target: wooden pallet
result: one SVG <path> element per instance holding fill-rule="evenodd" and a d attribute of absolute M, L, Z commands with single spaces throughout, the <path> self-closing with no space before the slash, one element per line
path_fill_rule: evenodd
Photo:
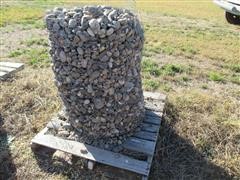
<path fill-rule="evenodd" d="M 3 79 L 20 70 L 24 68 L 24 64 L 22 63 L 6 62 L 0 62 L 0 79 Z"/>
<path fill-rule="evenodd" d="M 32 139 L 31 143 L 34 145 L 40 145 L 48 147 L 53 149 L 58 150 L 75 155 L 80 157 L 85 158 L 91 161 L 102 163 L 107 165 L 123 169 L 137 173 L 142 175 L 143 179 L 148 179 L 157 141 L 165 101 L 166 97 L 164 94 L 156 93 L 144 92 L 145 99 L 146 117 L 143 122 L 141 130 L 131 137 L 123 144 L 124 150 L 130 151 L 143 154 L 146 156 L 146 160 L 140 160 L 135 158 L 130 155 L 126 155 L 98 148 L 93 146 L 78 142 L 64 139 L 57 137 L 53 135 L 45 134 L 49 129 L 46 127 Z M 151 99 L 151 101 L 148 100 Z"/>

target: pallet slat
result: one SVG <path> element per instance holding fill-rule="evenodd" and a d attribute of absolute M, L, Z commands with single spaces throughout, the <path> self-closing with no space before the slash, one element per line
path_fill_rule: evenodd
<path fill-rule="evenodd" d="M 147 123 L 142 123 L 142 129 L 143 131 L 154 132 L 152 133 L 157 132 L 158 132 L 159 128 L 159 125 L 155 125 Z"/>
<path fill-rule="evenodd" d="M 145 111 L 145 115 L 148 116 L 159 118 L 162 117 L 163 113 L 162 112 L 158 112 L 154 111 L 156 112 L 146 109 Z"/>
<path fill-rule="evenodd" d="M 145 99 L 149 99 L 162 100 L 164 101 L 166 99 L 166 95 L 159 93 L 157 93 L 145 91 L 143 93 Z"/>
<path fill-rule="evenodd" d="M 0 78 L 3 77 L 5 77 L 8 73 L 0 71 Z"/>
<path fill-rule="evenodd" d="M 156 117 L 146 115 L 146 116 L 143 122 L 148 123 L 155 124 L 156 125 L 160 125 L 161 121 L 161 119 L 160 118 L 155 116 Z"/>
<path fill-rule="evenodd" d="M 19 63 L 5 62 L 0 62 L 0 78 L 4 78 L 10 75 L 15 72 L 20 70 L 23 69 L 24 65 L 23 63 Z"/>
<path fill-rule="evenodd" d="M 138 138 L 136 138 L 132 137 L 128 139 L 123 145 L 124 148 L 138 152 L 144 153 L 148 155 L 152 155 L 154 152 L 155 147 L 154 142 L 146 140 L 145 140 Z"/>
<path fill-rule="evenodd" d="M 0 62 L 0 66 L 5 67 L 9 67 L 17 69 L 22 67 L 25 65 L 22 63 L 8 62 Z"/>
<path fill-rule="evenodd" d="M 94 161 L 95 161 L 112 166 L 119 168 L 125 169 L 131 171 L 144 175 L 147 175 L 149 170 L 148 163 L 144 161 L 137 160 L 121 154 L 108 151 L 78 142 L 62 139 L 58 137 L 54 137 L 53 135 L 43 135 L 43 133 L 39 133 L 41 134 L 36 136 L 35 137 L 32 141 L 32 143 L 34 143 L 49 147 L 54 149 L 63 151 L 78 156 Z"/>
<path fill-rule="evenodd" d="M 155 141 L 157 137 L 157 135 L 159 134 L 150 132 L 144 131 L 140 131 L 134 134 L 134 136 L 138 138 L 146 140 Z"/>
<path fill-rule="evenodd" d="M 160 101 L 155 100 L 155 101 L 150 102 L 152 103 L 146 102 L 145 103 L 145 107 L 146 109 L 158 112 L 163 112 L 165 103 Z"/>
<path fill-rule="evenodd" d="M 0 66 L 0 71 L 5 72 L 10 72 L 16 70 L 15 68 L 10 67 L 6 67 Z"/>

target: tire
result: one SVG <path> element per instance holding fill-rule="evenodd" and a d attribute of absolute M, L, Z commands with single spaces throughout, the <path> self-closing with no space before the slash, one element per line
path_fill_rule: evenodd
<path fill-rule="evenodd" d="M 226 12 L 225 15 L 226 19 L 228 23 L 236 25 L 240 25 L 240 16 L 232 14 L 233 13 Z"/>

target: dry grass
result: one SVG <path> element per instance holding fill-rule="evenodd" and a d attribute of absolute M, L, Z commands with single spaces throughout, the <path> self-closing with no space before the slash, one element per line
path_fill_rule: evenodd
<path fill-rule="evenodd" d="M 142 76 L 145 89 L 164 92 L 168 95 L 165 116 L 160 132 L 158 145 L 152 167 L 150 179 L 240 179 L 240 110 L 240 99 L 239 42 L 239 28 L 225 23 L 222 11 L 213 5 L 211 1 L 154 1 L 148 2 L 139 0 L 134 3 L 114 1 L 88 1 L 88 3 L 96 3 L 111 4 L 115 6 L 128 6 L 136 8 L 145 27 L 145 34 L 146 38 Z M 49 158 L 48 154 L 39 157 L 34 155 L 29 147 L 29 143 L 33 136 L 42 129 L 53 115 L 62 107 L 53 80 L 53 76 L 46 51 L 46 42 L 47 34 L 35 20 L 41 19 L 45 9 L 51 7 L 55 4 L 60 4 L 64 1 L 34 1 L 14 2 L 8 1 L 1 9 L 1 47 L 0 56 L 1 60 L 20 61 L 26 63 L 25 69 L 6 81 L 0 81 L 0 165 L 0 179 L 6 179 L 10 176 L 14 179 L 106 179 L 104 171 L 109 169 L 101 165 L 93 172 L 87 171 L 84 167 L 83 161 L 75 158 L 73 166 L 60 164 Z M 74 1 L 65 1 L 65 6 L 73 6 L 80 3 Z M 133 175 L 127 174 L 123 179 L 136 179 Z M 45 49 L 39 52 L 35 49 Z M 31 5 L 31 9 L 25 5 Z"/>

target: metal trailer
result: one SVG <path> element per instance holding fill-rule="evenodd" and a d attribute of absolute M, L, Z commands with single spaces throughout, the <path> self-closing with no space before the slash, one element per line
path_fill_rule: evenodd
<path fill-rule="evenodd" d="M 214 0 L 213 2 L 220 7 L 225 10 L 225 16 L 227 21 L 231 24 L 240 25 L 240 0 Z"/>

